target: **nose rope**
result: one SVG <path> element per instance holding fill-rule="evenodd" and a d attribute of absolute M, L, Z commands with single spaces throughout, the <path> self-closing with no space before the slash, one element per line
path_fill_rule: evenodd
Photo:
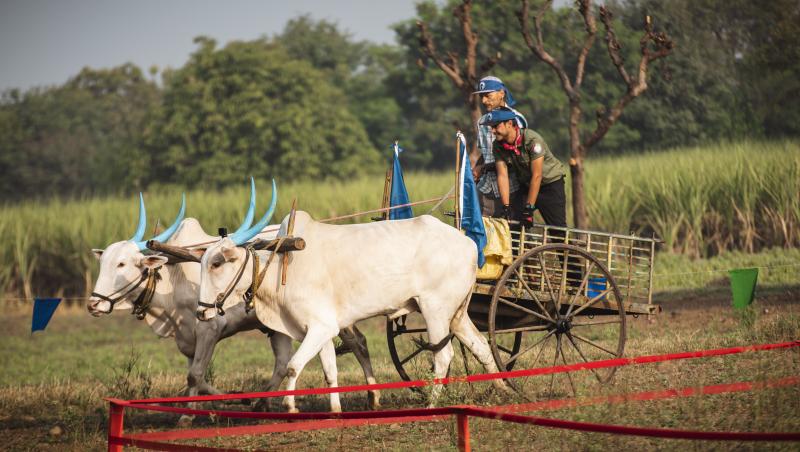
<path fill-rule="evenodd" d="M 93 291 L 90 296 L 96 297 L 109 302 L 111 306 L 109 313 L 113 311 L 115 304 L 125 297 L 142 284 L 149 276 L 149 269 L 143 270 L 140 278 L 130 282 L 121 288 L 107 296 Z M 114 298 L 115 295 L 129 288 L 126 292 Z"/>

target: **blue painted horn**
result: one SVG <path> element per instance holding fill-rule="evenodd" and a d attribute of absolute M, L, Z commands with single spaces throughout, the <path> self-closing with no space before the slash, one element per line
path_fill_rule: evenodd
<path fill-rule="evenodd" d="M 150 239 L 156 241 L 163 242 L 169 239 L 175 232 L 179 226 L 180 222 L 183 220 L 185 213 L 185 192 L 182 196 L 182 203 L 178 214 L 172 224 L 168 228 L 158 235 Z M 136 244 L 140 251 L 147 249 L 146 246 L 146 241 L 135 241 Z"/>
<path fill-rule="evenodd" d="M 251 191 L 250 202 L 248 210 L 240 226 L 233 234 L 241 233 L 249 228 L 252 224 L 254 217 L 255 210 L 256 204 L 256 193 L 254 180 L 251 175 Z"/>
<path fill-rule="evenodd" d="M 142 240 L 146 223 L 146 212 L 142 195 L 140 192 L 140 210 L 139 223 L 136 234 L 131 240 L 136 244 L 137 248 L 141 251 L 147 249 L 146 244 L 147 240 Z M 185 193 L 182 196 L 182 203 L 178 214 L 170 227 L 152 239 L 161 242 L 168 240 L 177 229 L 185 214 Z"/>
<path fill-rule="evenodd" d="M 274 179 L 272 181 L 272 192 L 270 205 L 267 211 L 261 219 L 254 225 L 244 231 L 234 233 L 228 237 L 237 245 L 242 245 L 260 232 L 269 222 L 274 212 L 277 202 L 277 188 Z"/>
<path fill-rule="evenodd" d="M 139 207 L 139 218 L 137 228 L 135 233 L 130 240 L 136 242 L 142 240 L 145 231 L 146 223 L 146 212 L 142 194 L 140 191 L 139 196 L 140 200 Z"/>

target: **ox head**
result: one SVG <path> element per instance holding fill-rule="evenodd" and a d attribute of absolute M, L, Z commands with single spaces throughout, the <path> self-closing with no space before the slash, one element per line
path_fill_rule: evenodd
<path fill-rule="evenodd" d="M 153 255 L 145 256 L 142 252 L 146 247 L 146 240 L 143 240 L 146 224 L 146 211 L 143 198 L 140 192 L 139 220 L 135 234 L 131 239 L 114 243 L 105 249 L 94 249 L 93 252 L 100 262 L 100 272 L 87 308 L 94 317 L 110 313 L 115 307 L 119 309 L 131 309 L 132 305 L 130 300 L 141 292 L 143 280 L 149 269 L 155 269 L 168 262 L 165 256 Z M 179 212 L 171 226 L 161 233 L 152 240 L 165 241 L 176 231 L 185 214 L 185 195 L 182 195 L 182 202 Z"/>
<path fill-rule="evenodd" d="M 217 308 L 222 308 L 239 303 L 242 299 L 243 294 L 249 289 L 252 283 L 252 268 L 254 256 L 246 249 L 240 246 L 254 237 L 268 224 L 274 212 L 277 201 L 277 188 L 274 179 L 272 185 L 272 197 L 270 205 L 266 212 L 256 224 L 245 230 L 236 232 L 224 238 L 207 248 L 201 259 L 201 274 L 200 292 L 197 316 L 200 320 L 209 320 L 217 315 Z"/>

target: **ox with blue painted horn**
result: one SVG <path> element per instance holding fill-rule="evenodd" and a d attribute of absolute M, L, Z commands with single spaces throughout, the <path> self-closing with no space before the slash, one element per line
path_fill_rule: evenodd
<path fill-rule="evenodd" d="M 243 303 L 231 307 L 225 317 L 213 322 L 197 322 L 194 315 L 197 308 L 199 277 L 199 265 L 195 262 L 169 263 L 165 257 L 143 254 L 136 242 L 142 241 L 146 216 L 143 199 L 140 195 L 140 212 L 137 232 L 131 239 L 111 244 L 104 250 L 93 250 L 100 261 L 100 272 L 87 308 L 92 315 L 96 317 L 111 313 L 113 309 L 131 309 L 145 289 L 140 286 L 125 294 L 123 288 L 127 285 L 133 286 L 147 269 L 157 270 L 160 278 L 156 280 L 147 306 L 139 309 L 148 325 L 159 337 L 173 337 L 180 352 L 188 358 L 187 395 L 218 394 L 218 390 L 206 382 L 205 375 L 216 345 L 222 339 L 244 331 L 257 329 L 267 331 L 252 312 L 246 312 Z M 196 218 L 185 218 L 169 237 L 161 236 L 169 246 L 182 247 L 199 243 L 212 243 L 220 238 L 205 233 Z M 286 374 L 286 366 L 291 353 L 291 338 L 277 332 L 271 338 L 271 346 L 275 356 L 275 368 L 267 387 L 277 389 Z M 357 330 L 341 337 L 354 352 L 359 362 L 365 362 L 365 372 L 374 383 L 363 336 Z M 239 229 L 246 230 L 250 228 L 253 217 L 251 212 L 246 217 Z M 265 240 L 273 239 L 277 231 L 259 234 L 258 238 Z M 192 416 L 182 416 L 179 422 L 182 426 L 191 423 Z M 369 394 L 374 408 L 378 408 L 378 395 Z M 251 207 L 254 203 L 255 189 L 251 182 Z M 113 305 L 107 299 L 118 298 Z"/>
<path fill-rule="evenodd" d="M 306 239 L 305 251 L 283 255 L 289 262 L 285 285 L 281 284 L 282 265 L 267 265 L 273 253 L 239 246 L 248 239 L 244 236 L 223 238 L 208 248 L 201 259 L 201 278 L 198 317 L 209 321 L 217 316 L 219 303 L 224 311 L 253 285 L 252 266 L 255 261 L 267 267 L 262 280 L 255 283 L 255 311 L 260 321 L 268 327 L 302 342 L 288 364 L 288 390 L 294 389 L 300 372 L 312 357 L 319 354 L 325 370 L 335 375 L 336 362 L 332 339 L 340 330 L 364 319 L 384 315 L 395 318 L 418 310 L 426 321 L 430 343 L 445 345 L 434 353 L 434 373 L 437 378 L 444 378 L 454 353 L 449 338 L 451 333 L 472 351 L 489 373 L 498 371 L 488 344 L 467 315 L 467 308 L 477 269 L 477 250 L 473 242 L 455 229 L 428 215 L 406 220 L 350 225 L 331 225 L 314 221 L 307 212 L 297 211 L 293 235 Z M 292 396 L 283 401 L 290 411 L 297 412 Z M 288 216 L 282 222 L 279 237 L 287 236 Z M 501 379 L 494 383 L 505 392 L 510 389 Z"/>

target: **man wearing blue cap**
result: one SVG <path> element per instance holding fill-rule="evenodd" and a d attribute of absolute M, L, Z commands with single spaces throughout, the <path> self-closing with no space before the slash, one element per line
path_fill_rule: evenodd
<path fill-rule="evenodd" d="M 513 110 L 501 107 L 486 114 L 481 124 L 490 127 L 495 137 L 493 148 L 500 198 L 505 211 L 513 210 L 515 199 L 510 196 L 510 175 L 516 175 L 525 197 L 521 198 L 523 203 L 522 223 L 529 227 L 532 223 L 534 210 L 539 210 L 546 224 L 566 227 L 565 167 L 552 153 L 543 138 L 535 131 L 519 126 L 517 115 Z"/>
<path fill-rule="evenodd" d="M 492 76 L 487 76 L 480 80 L 473 94 L 480 94 L 481 101 L 487 112 L 477 123 L 477 142 L 481 155 L 477 162 L 473 162 L 473 174 L 480 197 L 482 214 L 488 216 L 512 218 L 519 220 L 522 214 L 521 208 L 514 208 L 524 205 L 524 190 L 519 190 L 520 186 L 515 173 L 509 176 L 509 194 L 516 202 L 510 204 L 512 210 L 508 212 L 504 211 L 498 187 L 495 160 L 492 148 L 494 138 L 490 126 L 482 124 L 490 111 L 502 107 L 510 108 L 515 102 L 510 92 L 499 78 Z M 523 128 L 527 128 L 527 123 L 523 115 L 512 109 L 516 114 L 518 125 Z"/>

